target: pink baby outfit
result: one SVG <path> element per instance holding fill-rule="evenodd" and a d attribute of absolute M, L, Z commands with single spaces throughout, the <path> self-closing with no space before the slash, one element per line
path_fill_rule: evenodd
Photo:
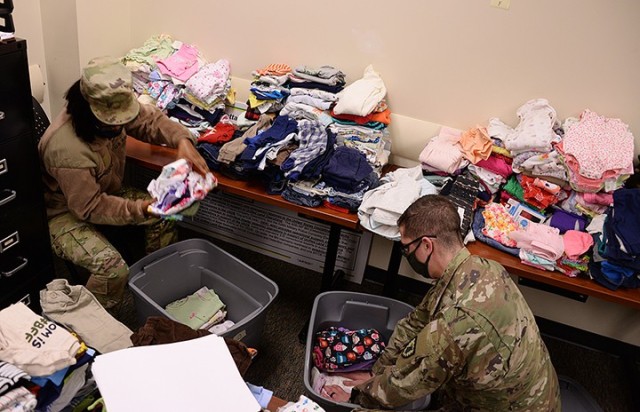
<path fill-rule="evenodd" d="M 511 239 L 517 242 L 517 247 L 548 260 L 555 261 L 561 257 L 564 251 L 564 244 L 563 239 L 557 228 L 552 227 L 542 224 L 530 222 L 523 230 L 509 233 Z"/>
<path fill-rule="evenodd" d="M 198 50 L 194 47 L 187 44 L 183 44 L 180 49 L 166 59 L 158 60 L 156 63 L 159 69 L 162 73 L 170 76 L 182 81 L 186 81 L 197 72 L 199 67 L 198 62 Z"/>
<path fill-rule="evenodd" d="M 230 72 L 230 63 L 225 59 L 221 59 L 216 62 L 208 64 L 203 67 L 187 81 L 185 85 L 188 91 L 199 100 L 209 104 L 211 103 L 222 94 L 226 94 L 228 87 Z"/>
<path fill-rule="evenodd" d="M 510 234 L 518 230 L 519 226 L 512 216 L 508 212 L 502 204 L 498 203 L 489 203 L 482 212 L 485 223 L 482 233 L 508 247 L 515 247 L 517 242 L 510 238 Z"/>
<path fill-rule="evenodd" d="M 469 165 L 464 158 L 459 144 L 461 131 L 447 127 L 442 127 L 438 136 L 433 137 L 427 144 L 420 154 L 419 159 L 423 165 L 426 165 L 446 173 L 453 174 L 462 167 Z"/>
<path fill-rule="evenodd" d="M 587 109 L 581 114 L 580 121 L 569 128 L 564 137 L 562 145 L 565 156 L 565 162 L 582 176 L 591 179 L 611 178 L 619 175 L 622 171 L 626 170 L 633 160 L 634 148 L 634 138 L 627 125 L 619 119 L 607 118 Z"/>
<path fill-rule="evenodd" d="M 577 259 L 583 254 L 589 250 L 593 245 L 593 239 L 591 235 L 585 232 L 578 231 L 574 230 L 568 230 L 563 236 L 563 241 L 564 245 L 565 253 L 569 259 Z"/>

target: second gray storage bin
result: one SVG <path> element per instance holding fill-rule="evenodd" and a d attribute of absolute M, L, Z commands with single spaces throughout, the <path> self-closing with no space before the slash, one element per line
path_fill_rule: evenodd
<path fill-rule="evenodd" d="M 334 402 L 314 392 L 312 387 L 311 370 L 314 365 L 312 355 L 316 332 L 327 329 L 332 326 L 346 328 L 352 330 L 367 328 L 377 329 L 388 343 L 397 322 L 411 312 L 414 308 L 406 303 L 385 297 L 361 293 L 340 291 L 330 291 L 318 295 L 314 302 L 307 335 L 304 372 L 304 383 L 310 398 L 316 402 L 328 412 L 349 411 L 359 406 L 349 403 L 342 403 Z M 418 400 L 403 408 L 403 410 L 421 410 L 426 408 L 430 401 L 430 395 Z"/>

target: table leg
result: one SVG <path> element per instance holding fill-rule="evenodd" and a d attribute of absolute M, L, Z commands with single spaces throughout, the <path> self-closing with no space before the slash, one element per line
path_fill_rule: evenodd
<path fill-rule="evenodd" d="M 331 224 L 330 227 L 329 237 L 326 251 L 320 292 L 325 292 L 332 289 L 335 281 L 339 280 L 342 271 L 335 271 L 335 265 L 338 251 L 341 229 L 339 225 Z M 310 321 L 308 319 L 301 329 L 298 335 L 299 342 L 305 345 Z"/>
<path fill-rule="evenodd" d="M 322 277 L 321 292 L 324 292 L 332 289 L 334 281 L 334 274 L 340 238 L 341 228 L 339 225 L 331 224 L 330 229 L 328 242 L 325 256 L 325 260 Z"/>
<path fill-rule="evenodd" d="M 387 297 L 394 297 L 397 287 L 397 283 L 398 273 L 402 257 L 401 250 L 400 242 L 395 241 L 393 244 L 386 274 L 386 277 L 383 289 L 383 295 Z"/>

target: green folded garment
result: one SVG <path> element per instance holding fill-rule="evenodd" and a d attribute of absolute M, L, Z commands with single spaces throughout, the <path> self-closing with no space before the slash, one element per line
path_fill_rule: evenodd
<path fill-rule="evenodd" d="M 172 316 L 178 321 L 190 327 L 195 330 L 200 328 L 207 322 L 219 311 L 226 307 L 215 292 L 205 286 L 194 293 L 186 297 L 168 304 L 165 309 Z"/>

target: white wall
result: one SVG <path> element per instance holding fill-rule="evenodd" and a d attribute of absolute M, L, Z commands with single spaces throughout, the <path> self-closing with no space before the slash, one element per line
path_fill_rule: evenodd
<path fill-rule="evenodd" d="M 562 118 L 578 115 L 585 108 L 626 121 L 636 137 L 636 153 L 640 152 L 640 84 L 636 70 L 640 65 L 640 2 L 636 0 L 562 0 L 512 1 L 510 11 L 491 8 L 488 0 L 410 0 L 395 3 L 384 0 L 307 2 L 284 0 L 269 4 L 263 1 L 221 2 L 201 0 L 111 0 L 103 3 L 90 0 L 16 0 L 16 24 L 36 33 L 30 41 L 31 52 L 37 45 L 37 1 L 41 6 L 43 34 L 52 110 L 61 106 L 63 91 L 78 78 L 80 67 L 92 57 L 106 54 L 123 55 L 128 49 L 141 46 L 148 37 L 165 32 L 182 41 L 197 45 L 208 59 L 229 58 L 235 78 L 249 79 L 251 70 L 276 62 L 316 66 L 330 63 L 346 72 L 348 83 L 359 79 L 365 66 L 372 63 L 387 84 L 389 104 L 394 114 L 391 128 L 395 163 L 412 166 L 421 148 L 442 124 L 463 129 L 487 122 L 490 117 L 498 117 L 515 126 L 515 109 L 531 98 L 546 97 Z M 528 288 L 522 288 L 535 314 L 640 346 L 640 318 L 637 310 L 591 298 L 584 304 Z M 386 269 L 391 242 L 375 236 L 369 263 Z M 416 276 L 404 261 L 400 273 Z"/>

